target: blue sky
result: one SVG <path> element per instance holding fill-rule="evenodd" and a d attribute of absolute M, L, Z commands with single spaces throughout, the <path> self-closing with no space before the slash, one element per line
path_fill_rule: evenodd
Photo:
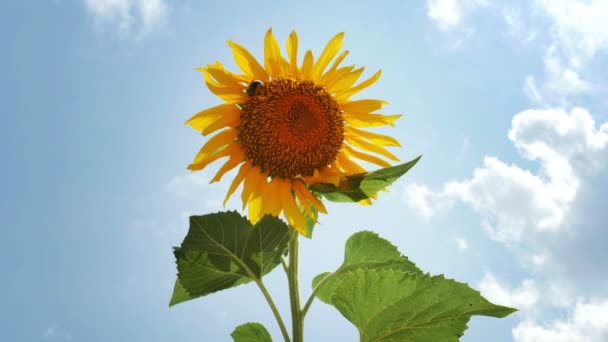
<path fill-rule="evenodd" d="M 201 109 L 220 103 L 209 93 L 195 68 L 219 60 L 234 69 L 227 39 L 239 42 L 260 58 L 264 33 L 271 26 L 282 44 L 292 29 L 298 30 L 300 46 L 318 53 L 335 33 L 344 31 L 349 63 L 366 67 L 367 76 L 382 68 L 382 79 L 360 96 L 389 100 L 388 113 L 404 113 L 396 127 L 380 131 L 397 137 L 404 147 L 393 152 L 405 162 L 423 153 L 421 162 L 371 207 L 329 204 L 313 239 L 302 242 L 301 281 L 305 298 L 311 290 L 307 285 L 316 274 L 336 268 L 341 263 L 344 241 L 357 230 L 371 229 L 390 240 L 423 269 L 469 283 L 495 302 L 521 309 L 507 319 L 473 318 L 462 341 L 608 341 L 608 236 L 604 194 L 608 184 L 608 114 L 606 56 L 608 48 L 608 2 L 599 0 L 527 1 L 463 0 L 385 1 L 380 5 L 354 1 L 256 2 L 139 0 L 54 0 L 0 2 L 1 71 L 0 88 L 3 121 L 0 214 L 2 266 L 0 325 L 0 341 L 228 341 L 233 327 L 252 320 L 265 324 L 278 342 L 280 334 L 259 292 L 250 284 L 168 309 L 175 271 L 171 247 L 179 244 L 187 230 L 187 216 L 219 211 L 228 183 L 208 185 L 215 168 L 191 174 L 185 168 L 205 141 L 182 122 Z M 315 301 L 306 320 L 306 339 L 313 341 L 356 340 L 356 330 L 333 308 Z M 278 269 L 266 279 L 284 317 L 289 314 L 285 277 Z M 236 199 L 226 209 L 237 209 Z"/>

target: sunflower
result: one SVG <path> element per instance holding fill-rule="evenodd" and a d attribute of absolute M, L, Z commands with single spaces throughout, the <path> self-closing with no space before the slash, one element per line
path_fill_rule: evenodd
<path fill-rule="evenodd" d="M 364 168 L 352 159 L 387 167 L 391 165 L 385 159 L 398 161 L 397 157 L 387 150 L 385 146 L 400 146 L 399 142 L 392 137 L 367 131 L 362 128 L 392 125 L 402 115 L 386 115 L 374 113 L 388 102 L 375 99 L 363 99 L 351 100 L 352 96 L 376 82 L 382 71 L 355 85 L 365 69 L 352 66 L 339 66 L 349 51 L 340 52 L 344 35 L 340 32 L 330 40 L 316 62 L 311 51 L 306 51 L 302 64 L 298 65 L 298 36 L 293 30 L 286 42 L 287 58 L 281 55 L 279 43 L 269 29 L 265 35 L 263 67 L 242 45 L 228 41 L 240 73 L 229 72 L 220 62 L 196 69 L 204 74 L 205 82 L 210 91 L 219 97 L 225 103 L 200 111 L 185 123 L 206 135 L 220 131 L 205 143 L 188 168 L 193 171 L 202 169 L 218 159 L 227 158 L 211 182 L 219 181 L 226 172 L 238 167 L 238 171 L 227 192 L 224 205 L 239 186 L 243 184 L 241 195 L 243 208 L 248 207 L 248 219 L 255 225 L 266 213 L 278 217 L 282 212 L 291 226 L 302 234 L 307 234 L 307 216 L 316 222 L 317 212 L 328 213 L 322 201 L 309 190 L 310 186 L 320 183 L 331 183 L 336 185 L 348 175 L 365 172 Z M 364 204 L 372 203 L 367 199 Z"/>

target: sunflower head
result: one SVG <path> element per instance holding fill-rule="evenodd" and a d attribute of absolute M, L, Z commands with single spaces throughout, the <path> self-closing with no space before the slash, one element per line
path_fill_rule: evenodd
<path fill-rule="evenodd" d="M 384 147 L 399 146 L 398 141 L 391 137 L 361 129 L 391 124 L 401 115 L 387 115 L 375 113 L 387 102 L 375 99 L 350 100 L 352 96 L 379 80 L 380 71 L 364 81 L 357 83 L 364 69 L 340 65 L 349 52 L 341 52 L 343 32 L 334 36 L 316 60 L 310 50 L 306 51 L 302 63 L 298 65 L 298 39 L 295 31 L 289 35 L 286 46 L 287 56 L 282 56 L 277 40 L 270 29 L 265 36 L 263 66 L 243 47 L 236 43 L 228 41 L 240 73 L 227 71 L 219 61 L 198 69 L 203 73 L 209 90 L 225 102 L 200 112 L 185 122 L 204 135 L 220 131 L 207 141 L 188 168 L 199 171 L 218 159 L 228 158 L 211 181 L 219 181 L 226 172 L 238 167 L 238 171 L 229 189 L 224 204 L 242 183 L 241 197 L 244 208 L 248 207 L 249 220 L 255 225 L 266 213 L 277 216 L 283 213 L 290 225 L 299 232 L 307 235 L 306 216 L 316 222 L 318 212 L 327 212 L 322 202 L 309 188 L 315 184 L 330 183 L 337 185 L 347 176 L 366 171 L 355 159 L 386 167 L 391 165 L 384 159 L 399 160 Z"/>

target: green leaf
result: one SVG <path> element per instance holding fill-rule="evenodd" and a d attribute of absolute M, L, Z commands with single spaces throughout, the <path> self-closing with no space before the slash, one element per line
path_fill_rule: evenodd
<path fill-rule="evenodd" d="M 467 323 L 472 315 L 482 315 L 496 317 L 504 317 L 517 310 L 507 307 L 495 305 L 487 301 L 476 291 L 461 283 L 446 279 L 442 276 L 431 276 L 392 270 L 371 270 L 359 269 L 343 275 L 331 298 L 331 303 L 351 322 L 356 326 L 360 334 L 360 341 L 415 341 L 420 342 L 457 341 L 467 328 Z"/>
<path fill-rule="evenodd" d="M 215 292 L 233 287 L 254 280 L 259 280 L 279 264 L 281 255 L 286 251 L 290 232 L 288 226 L 281 220 L 268 214 L 264 217 L 254 226 L 244 217 L 235 212 L 223 212 L 199 216 L 191 216 L 189 231 L 182 244 L 174 250 L 178 272 L 178 276 L 171 301 L 170 306 Z"/>
<path fill-rule="evenodd" d="M 476 291 L 461 283 L 446 279 L 442 276 L 433 277 L 426 275 L 413 263 L 404 256 L 388 241 L 369 231 L 364 231 L 355 234 L 348 239 L 346 245 L 344 262 L 335 272 L 319 274 L 313 281 L 314 294 L 321 300 L 336 307 L 342 314 L 358 328 L 361 337 L 360 341 L 456 341 L 464 332 L 468 321 L 472 315 L 483 315 L 497 317 L 503 317 L 515 311 L 514 309 L 495 305 L 487 301 Z"/>
<path fill-rule="evenodd" d="M 302 211 L 305 217 L 306 221 L 306 234 L 302 235 L 308 238 L 312 238 L 312 234 L 315 226 L 317 222 L 312 218 L 304 211 Z M 318 218 L 318 209 L 311 205 L 310 209 L 317 218 Z"/>
<path fill-rule="evenodd" d="M 272 342 L 272 338 L 264 326 L 258 323 L 247 323 L 237 327 L 231 334 L 234 342 Z"/>
<path fill-rule="evenodd" d="M 403 164 L 377 170 L 370 173 L 362 173 L 349 176 L 344 180 L 340 182 L 338 186 L 328 183 L 321 183 L 311 186 L 310 189 L 317 194 L 321 195 L 330 201 L 339 202 L 357 202 L 369 198 L 387 187 L 408 171 L 420 160 L 421 155 L 413 160 Z"/>
<path fill-rule="evenodd" d="M 399 270 L 404 272 L 423 273 L 413 262 L 399 252 L 397 248 L 388 241 L 380 237 L 376 233 L 369 231 L 364 231 L 353 234 L 346 242 L 344 262 L 336 271 L 332 273 L 328 272 L 320 274 L 313 279 L 313 288 L 317 287 L 323 279 L 325 279 L 319 290 L 317 291 L 316 296 L 323 301 L 331 305 L 330 298 L 336 285 L 340 283 L 339 277 L 347 272 L 359 269 L 386 269 Z"/>
<path fill-rule="evenodd" d="M 173 306 L 173 305 L 193 299 L 183 286 L 181 284 L 178 277 L 175 282 L 174 289 L 171 300 L 169 306 Z"/>

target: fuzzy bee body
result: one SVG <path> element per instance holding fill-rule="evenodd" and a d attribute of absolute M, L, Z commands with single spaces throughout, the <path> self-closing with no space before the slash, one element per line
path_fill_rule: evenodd
<path fill-rule="evenodd" d="M 260 88 L 264 86 L 264 84 L 262 81 L 256 80 L 250 84 L 246 91 L 247 95 L 251 97 L 256 95 L 258 92 Z"/>

